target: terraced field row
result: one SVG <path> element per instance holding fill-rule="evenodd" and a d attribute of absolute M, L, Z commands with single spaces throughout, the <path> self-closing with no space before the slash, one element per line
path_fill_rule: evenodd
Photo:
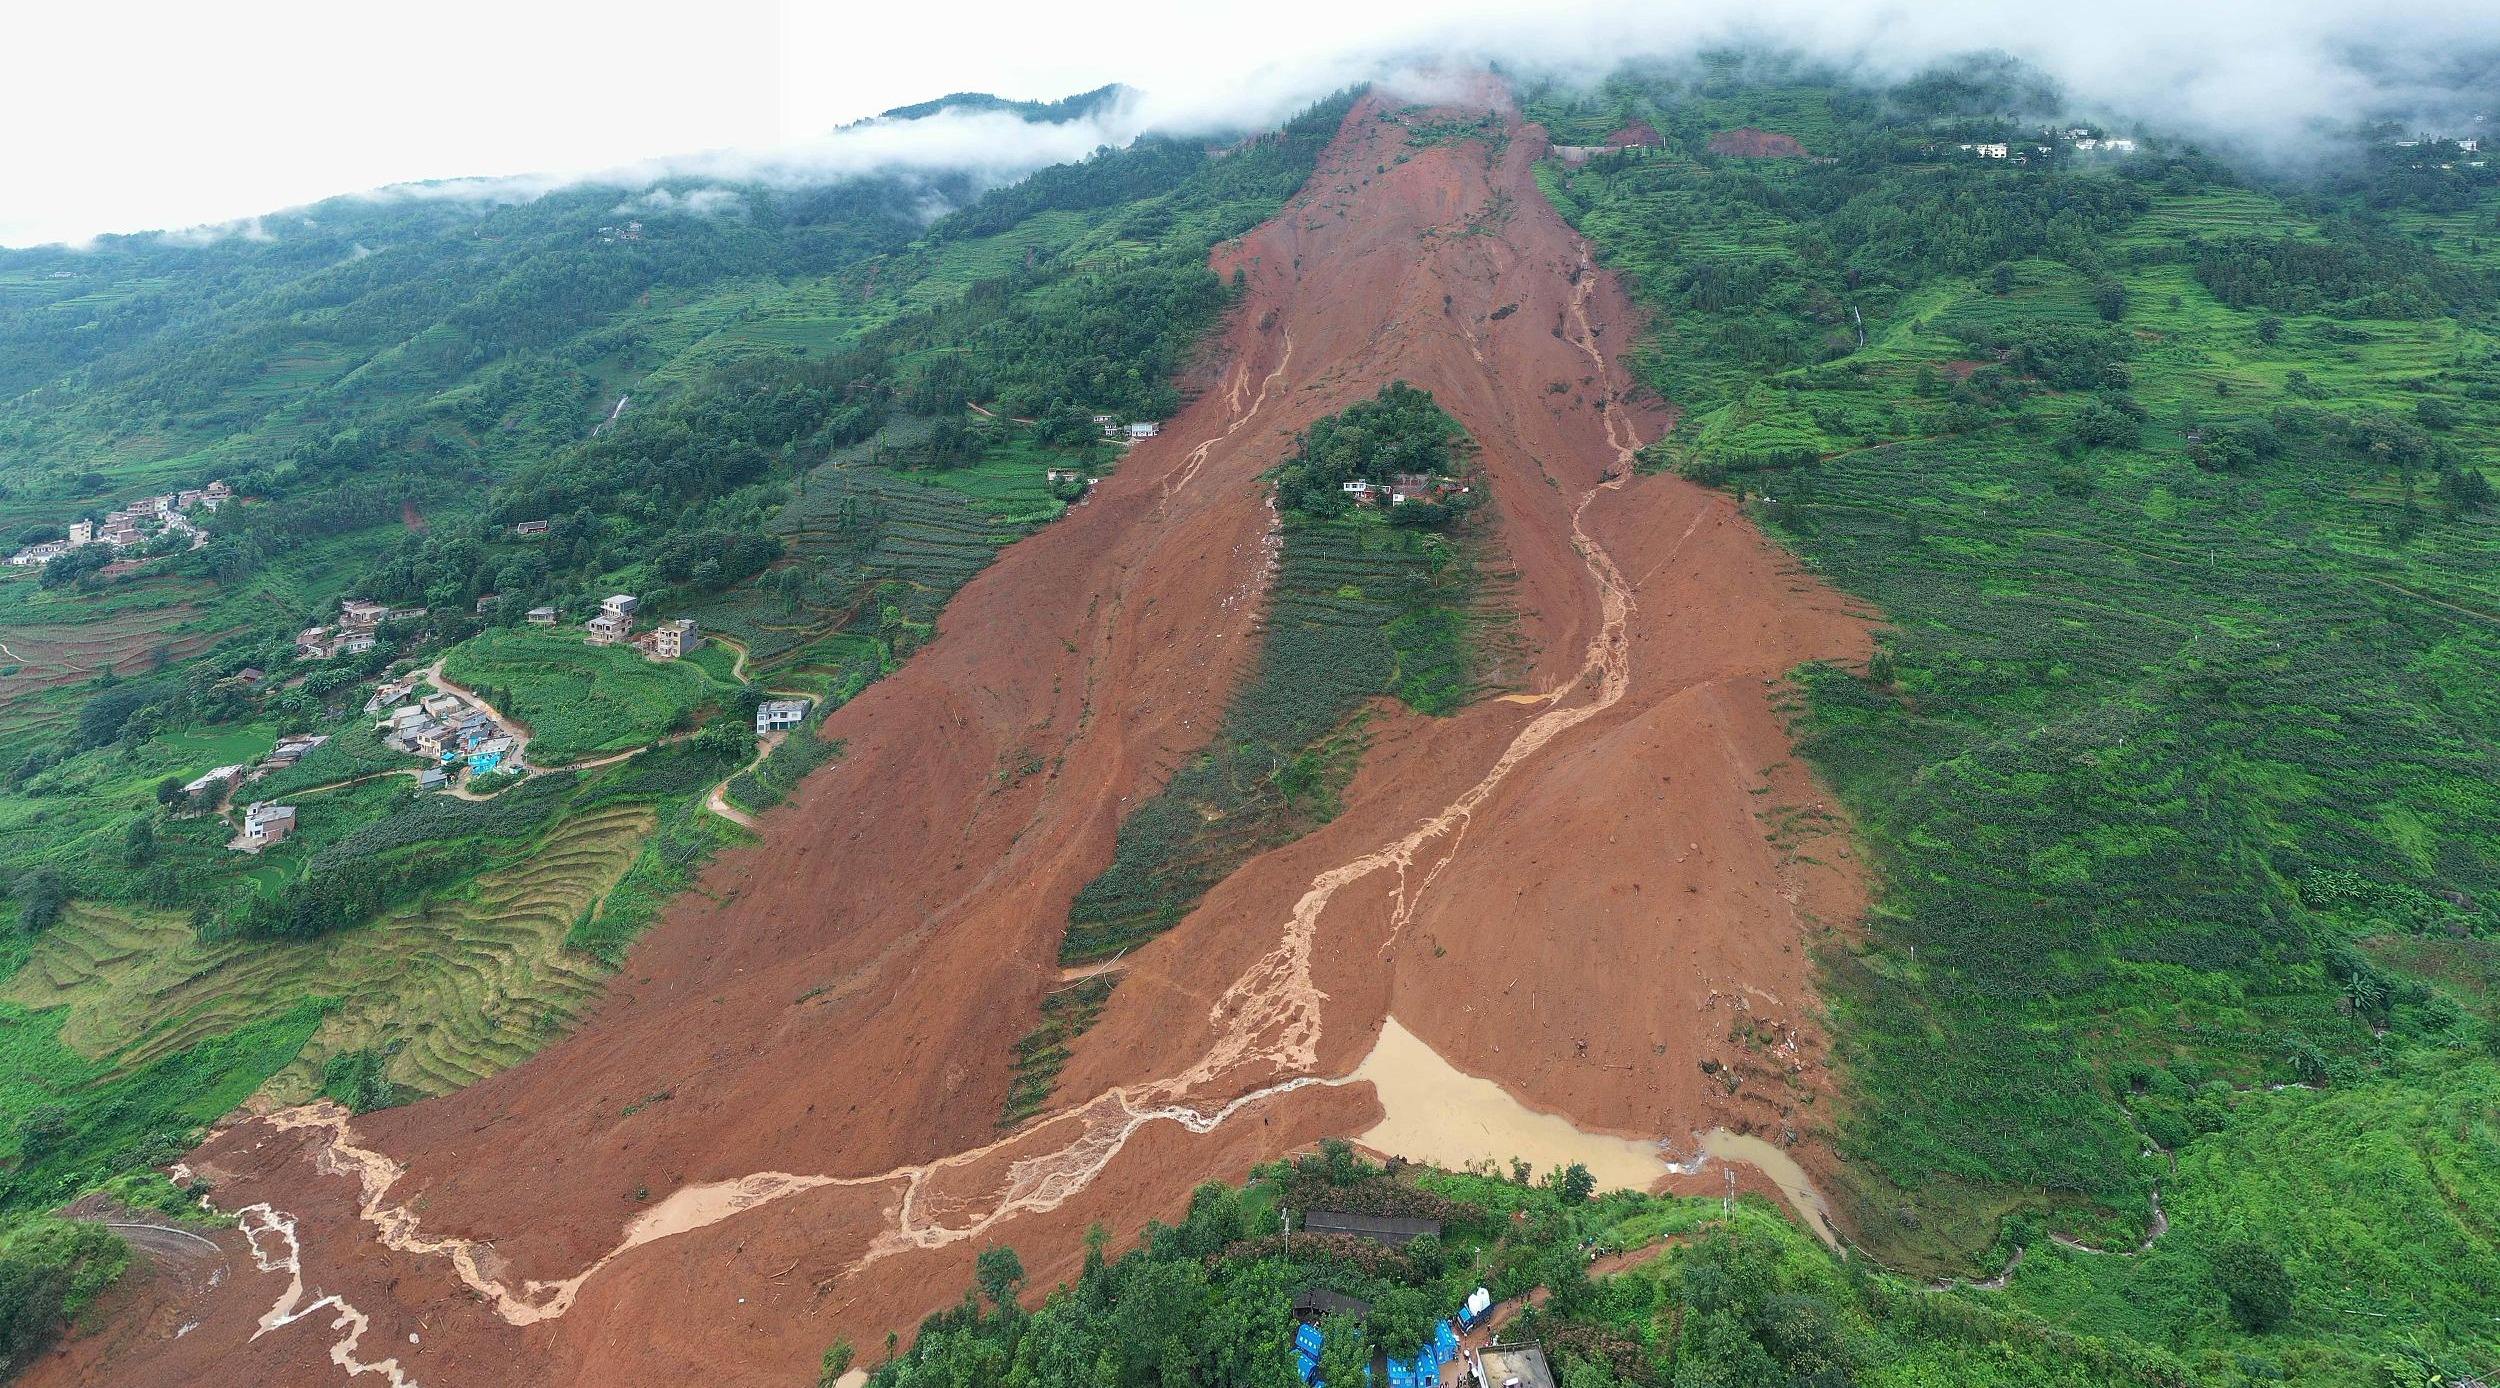
<path fill-rule="evenodd" d="M 746 644 L 754 661 L 768 664 L 836 630 L 884 632 L 883 608 L 891 605 L 901 623 L 926 631 L 955 592 L 993 559 L 1000 548 L 1034 529 L 1040 520 L 1001 519 L 973 495 L 847 458 L 818 467 L 775 523 L 793 558 L 765 580 L 733 593 L 700 614 L 706 625 Z"/>
<path fill-rule="evenodd" d="M 179 916 L 81 903 L 44 939 L 2 996 L 33 1008 L 69 1007 L 62 1044 L 127 1071 L 317 996 L 337 1003 L 298 1060 L 269 1082 L 274 1097 L 301 1100 L 317 1088 L 322 1060 L 343 1051 L 372 1047 L 389 1052 L 388 1079 L 424 1093 L 443 1093 L 519 1062 L 562 1029 L 596 997 L 605 973 L 593 960 L 562 950 L 564 934 L 613 887 L 656 822 L 648 806 L 612 806 L 589 811 L 558 828 L 526 863 L 483 877 L 462 897 L 413 908 L 356 931 L 305 944 L 208 944 Z"/>

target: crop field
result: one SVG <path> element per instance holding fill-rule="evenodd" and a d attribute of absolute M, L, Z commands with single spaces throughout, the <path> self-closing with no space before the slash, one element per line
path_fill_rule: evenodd
<path fill-rule="evenodd" d="M 693 885 L 697 870 L 718 849 L 747 839 L 745 831 L 689 800 L 663 804 L 655 830 L 644 838 L 615 884 L 576 915 L 561 941 L 567 950 L 611 969 L 622 966 L 626 950 L 669 902 Z"/>
<path fill-rule="evenodd" d="M 1807 228 L 1764 211 L 1849 177 L 1814 166 L 1751 164 L 1776 197 L 1656 159 L 1620 170 L 1547 171 L 1558 201 L 1660 314 L 1640 369 L 1690 413 L 1654 458 L 1743 488 L 1753 514 L 1826 579 L 1881 608 L 1890 624 L 1872 670 L 1801 669 L 1790 710 L 1804 752 L 1848 805 L 1881 884 L 1863 939 L 1822 959 L 1849 1106 L 1833 1134 L 1848 1161 L 1832 1195 L 1882 1262 L 1938 1273 L 2025 1259 L 2004 1299 L 2081 1333 L 2138 1336 L 2212 1368 L 2322 1382 L 2366 1382 L 2395 1324 L 2488 1362 L 2500 1338 L 2473 1310 L 2500 1292 L 2492 1238 L 2493 937 L 2500 936 L 2500 573 L 2500 512 L 2456 506 L 2414 449 L 2447 449 L 2488 471 L 2500 410 L 2487 387 L 2500 342 L 2484 316 L 2231 308 L 2205 283 L 2190 238 L 2349 238 L 2259 190 L 2155 186 L 2135 210 L 2107 197 L 2093 238 L 2003 239 L 2003 267 L 1946 265 L 1951 246 L 1902 251 L 1856 292 L 1793 256 Z M 2255 1342 L 2230 1330 L 2208 1269 L 2250 1235 L 2277 1245 L 2300 1290 L 2288 1340 Z M 1963 377 L 2022 375 L 2005 342 L 2110 341 L 2124 371 L 2102 390 L 2025 381 L 2012 405 Z M 1714 297 L 1701 263 L 1743 258 L 1795 267 L 1794 282 Z M 1950 197 L 1961 175 L 1921 168 L 1869 195 Z M 2156 1190 L 2170 1225 L 2140 1259 L 2074 1253 L 2044 1235 L 2131 1249 L 2154 1232 Z M 2216 432 L 2266 439 L 2253 461 L 2200 466 Z M 2126 427 L 2083 441 L 2085 423 L 2118 398 Z M 2438 254 L 2476 255 L 2465 226 L 2433 239 Z M 1971 171 L 2005 190 L 2034 174 Z"/>
<path fill-rule="evenodd" d="M 2490 1322 L 2491 1289 L 2500 1285 L 2500 1254 L 2475 1214 L 2500 1204 L 2500 1164 L 2493 1161 L 2493 1114 L 2500 1111 L 2500 1072 L 2486 1061 L 2395 1069 L 2372 1091 L 2194 1094 L 2176 1089 L 2162 1096 L 2211 1127 L 2211 1135 L 2184 1151 L 2163 1196 L 2173 1227 L 2137 1260 L 2098 1256 L 2044 1243 L 2018 1269 L 2007 1299 L 2054 1324 L 2094 1337 L 2133 1333 L 2190 1358 L 2224 1359 L 2233 1347 L 2211 1306 L 2207 1269 L 2231 1240 L 2259 1234 L 2277 1243 L 2297 1284 L 2312 1290 L 2298 1310 L 2302 1337 L 2323 1342 L 2322 1359 L 2308 1373 L 2326 1381 L 2373 1382 L 2381 1355 L 2371 1342 L 2385 1322 L 2402 1326 L 2431 1344 L 2480 1345 L 2486 1358 L 2500 1338 Z"/>
<path fill-rule="evenodd" d="M 0 999 L 33 1012 L 65 1007 L 58 1043 L 108 1075 L 128 1074 L 287 1009 L 295 998 L 335 1000 L 301 1049 L 267 1072 L 269 1093 L 284 1101 L 300 1101 L 317 1089 L 322 1061 L 339 1052 L 376 1047 L 388 1053 L 387 1078 L 420 1093 L 442 1093 L 518 1062 L 560 1031 L 596 996 L 605 972 L 598 962 L 563 949 L 565 933 L 616 885 L 655 823 L 646 806 L 616 806 L 584 813 L 565 822 L 523 863 L 481 877 L 467 891 L 400 912 L 366 929 L 302 944 L 207 944 L 178 915 L 82 903 L 40 942 Z"/>
<path fill-rule="evenodd" d="M 84 1057 L 58 1040 L 63 1013 L 39 1013 L 0 999 L 0 1120 L 5 1120 L 16 1164 L 0 1182 L 0 1209 L 21 1212 L 57 1206 L 104 1177 L 140 1166 L 172 1162 L 193 1144 L 196 1132 L 238 1106 L 273 1073 L 297 1056 L 322 1020 L 324 1004 L 320 999 L 297 997 L 235 1029 L 131 1068 Z M 25 1118 L 46 1109 L 64 1120 L 62 1133 L 30 1144 Z"/>
<path fill-rule="evenodd" d="M 309 790 L 397 769 L 416 770 L 425 764 L 422 759 L 397 752 L 383 743 L 371 719 L 358 716 L 326 729 L 331 739 L 297 761 L 293 766 L 273 771 L 250 784 L 249 794 L 256 799 L 280 799 Z"/>
<path fill-rule="evenodd" d="M 818 735 L 819 716 L 795 728 L 752 769 L 733 775 L 723 789 L 723 797 L 731 804 L 752 814 L 782 802 L 810 772 L 838 757 L 843 749 L 840 741 L 829 741 Z"/>
<path fill-rule="evenodd" d="M 178 662 L 216 643 L 227 633 L 191 625 L 198 610 L 184 604 L 132 608 L 103 615 L 94 620 L 54 624 L 9 625 L 0 631 L 0 739 L 14 739 L 60 728 L 79 702 L 74 691 L 107 669 L 120 674 L 142 673 L 160 663 Z"/>
<path fill-rule="evenodd" d="M 764 578 L 697 611 L 698 619 L 746 645 L 755 664 L 769 668 L 834 632 L 879 639 L 899 657 L 927 637 L 944 603 L 1006 545 L 1061 513 L 1063 507 L 1042 488 L 1042 462 L 992 461 L 944 472 L 901 473 L 869 461 L 877 446 L 895 447 L 912 435 L 908 425 L 846 450 L 809 473 L 774 523 L 791 556 Z"/>
<path fill-rule="evenodd" d="M 1038 1112 L 1047 1104 L 1058 1074 L 1069 1057 L 1068 1043 L 1087 1029 L 1096 1020 L 1118 982 L 1116 974 L 1103 973 L 1079 981 L 1045 996 L 1040 1006 L 1040 1025 L 1017 1042 L 1013 1050 L 1011 1084 L 999 1124 L 1009 1128 Z"/>
<path fill-rule="evenodd" d="M 552 765 L 647 744 L 667 732 L 691 727 L 698 713 L 726 693 L 698 667 L 682 661 L 654 661 L 627 645 L 594 646 L 572 632 L 506 629 L 484 632 L 454 648 L 444 660 L 444 677 L 473 691 L 495 691 L 494 705 L 530 730 L 529 756 L 537 763 Z"/>

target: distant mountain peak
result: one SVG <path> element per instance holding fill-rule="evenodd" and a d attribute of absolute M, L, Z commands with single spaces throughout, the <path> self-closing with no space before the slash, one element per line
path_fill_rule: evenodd
<path fill-rule="evenodd" d="M 952 110 L 975 112 L 996 111 L 1010 113 L 1035 122 L 1061 124 L 1088 117 L 1117 104 L 1133 90 L 1121 83 L 1113 83 L 1051 102 L 1010 99 L 983 92 L 959 92 L 881 112 L 875 119 L 917 120 Z"/>

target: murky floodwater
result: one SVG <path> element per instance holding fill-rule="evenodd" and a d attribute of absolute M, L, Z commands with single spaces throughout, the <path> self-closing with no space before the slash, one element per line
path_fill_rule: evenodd
<path fill-rule="evenodd" d="M 1698 1173 L 1714 1160 L 1753 1166 L 1779 1188 L 1808 1228 L 1837 1247 L 1826 1203 L 1790 1154 L 1761 1138 L 1716 1128 L 1698 1138 L 1694 1157 L 1670 1161 L 1664 1144 L 1586 1132 L 1563 1117 L 1532 1110 L 1496 1083 L 1458 1070 L 1393 1018 L 1386 1019 L 1379 1040 L 1349 1079 L 1373 1083 L 1386 1117 L 1357 1139 L 1371 1149 L 1453 1169 L 1483 1160 L 1505 1169 L 1514 1158 L 1527 1161 L 1540 1173 L 1575 1162 L 1586 1166 L 1603 1189 L 1647 1189 L 1663 1177 Z"/>
<path fill-rule="evenodd" d="M 1576 1162 L 1587 1167 L 1603 1189 L 1644 1189 L 1671 1172 L 1656 1144 L 1585 1132 L 1563 1117 L 1533 1111 L 1494 1082 L 1459 1071 L 1392 1017 L 1386 1020 L 1376 1045 L 1350 1078 L 1374 1084 L 1386 1118 L 1357 1139 L 1369 1148 L 1456 1170 L 1473 1161 L 1490 1161 L 1505 1168 L 1513 1158 L 1527 1160 L 1539 1173 Z"/>
<path fill-rule="evenodd" d="M 1840 1246 L 1826 1202 L 1791 1155 L 1765 1139 L 1720 1128 L 1701 1135 L 1699 1160 L 1676 1164 L 1679 1171 L 1699 1170 L 1710 1158 L 1751 1165 L 1768 1177 L 1779 1189 L 1808 1229 L 1837 1250 Z"/>

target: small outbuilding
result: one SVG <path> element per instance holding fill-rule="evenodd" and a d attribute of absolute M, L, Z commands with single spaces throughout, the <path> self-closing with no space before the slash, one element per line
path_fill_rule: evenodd
<path fill-rule="evenodd" d="M 1532 1345 L 1485 1348 L 1475 1359 L 1471 1371 L 1476 1388 L 1556 1388 L 1556 1381 L 1540 1348 Z"/>
<path fill-rule="evenodd" d="M 1306 1324 L 1316 1324 L 1332 1317 L 1342 1316 L 1360 1320 L 1368 1316 L 1371 1306 L 1369 1302 L 1324 1288 L 1308 1288 L 1297 1293 L 1291 1304 L 1295 1319 Z"/>
<path fill-rule="evenodd" d="M 1401 1247 L 1426 1233 L 1437 1237 L 1442 1231 L 1441 1221 L 1422 1218 L 1373 1215 L 1342 1211 L 1311 1210 L 1304 1217 L 1304 1231 L 1315 1234 L 1338 1234 L 1371 1239 L 1392 1247 Z"/>

